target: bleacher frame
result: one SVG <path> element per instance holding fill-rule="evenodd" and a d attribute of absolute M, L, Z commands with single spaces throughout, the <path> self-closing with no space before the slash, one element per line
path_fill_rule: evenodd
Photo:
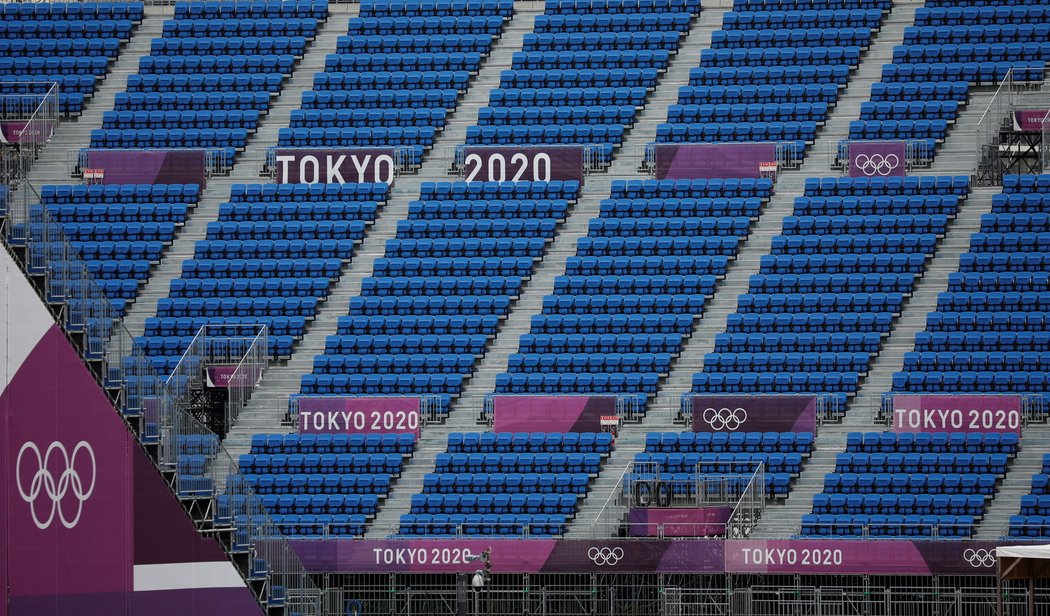
<path fill-rule="evenodd" d="M 448 616 L 459 614 L 576 616 L 580 614 L 693 616 L 698 615 L 782 616 L 793 615 L 850 616 L 862 614 L 884 616 L 907 614 L 917 616 L 994 616 L 996 593 L 995 576 L 812 576 L 753 575 L 595 574 L 495 574 L 481 591 L 470 589 L 469 574 L 416 574 L 382 573 L 352 576 L 327 573 L 319 581 L 327 590 L 325 615 L 344 614 L 347 605 L 360 606 L 365 613 Z M 1003 587 L 1004 616 L 1027 615 L 1027 590 L 1023 582 L 1011 582 Z M 1043 583 L 1035 586 L 1036 614 L 1045 614 L 1050 602 L 1050 585 Z"/>

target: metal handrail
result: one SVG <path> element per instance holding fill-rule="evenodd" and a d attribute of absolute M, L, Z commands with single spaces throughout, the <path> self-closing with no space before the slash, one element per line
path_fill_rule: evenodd
<path fill-rule="evenodd" d="M 103 386 L 115 391 L 115 406 L 126 418 L 139 418 L 140 427 L 135 436 L 145 445 L 157 447 L 159 467 L 170 475 L 175 492 L 199 520 L 219 528 L 228 528 L 234 532 L 234 551 L 247 551 L 267 560 L 269 586 L 259 598 L 268 605 L 297 598 L 297 610 L 305 616 L 320 615 L 324 594 L 312 581 L 288 543 L 273 532 L 273 521 L 216 436 L 188 412 L 189 379 L 202 377 L 200 355 L 185 354 L 171 375 L 160 375 L 120 321 L 122 314 L 104 293 L 62 231 L 62 227 L 42 208 L 35 208 L 33 224 L 26 226 L 27 273 L 45 276 L 44 292 L 48 303 L 59 304 L 59 323 L 68 332 L 84 334 L 85 343 L 81 351 L 86 361 L 100 363 Z"/>

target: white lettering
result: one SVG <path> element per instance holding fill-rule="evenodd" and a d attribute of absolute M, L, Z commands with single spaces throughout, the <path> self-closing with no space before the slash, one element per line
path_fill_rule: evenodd
<path fill-rule="evenodd" d="M 284 156 L 277 156 L 276 161 L 279 166 L 278 177 L 278 182 L 288 182 L 289 164 L 295 161 L 295 157 L 286 155 Z"/>
<path fill-rule="evenodd" d="M 333 183 L 337 183 L 341 184 L 346 183 L 341 173 L 341 168 L 347 155 L 341 155 L 333 161 L 333 157 L 330 155 L 326 157 L 327 166 L 326 173 L 326 182 L 330 184 Z"/>
<path fill-rule="evenodd" d="M 315 156 L 304 156 L 300 161 L 300 167 L 299 169 L 300 175 L 299 179 L 301 183 L 314 184 L 318 182 L 319 178 L 319 162 Z"/>
<path fill-rule="evenodd" d="M 359 160 L 357 156 L 351 154 L 351 160 L 357 172 L 357 182 L 364 182 L 365 174 L 368 164 L 371 159 L 371 155 L 366 155 L 363 160 Z"/>

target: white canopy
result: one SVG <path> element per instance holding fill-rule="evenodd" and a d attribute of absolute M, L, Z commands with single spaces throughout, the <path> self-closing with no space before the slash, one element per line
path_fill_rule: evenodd
<path fill-rule="evenodd" d="M 1012 546 L 1001 546 L 996 548 L 996 556 L 1001 559 L 1006 558 L 1050 559 L 1050 545 L 1016 545 Z"/>

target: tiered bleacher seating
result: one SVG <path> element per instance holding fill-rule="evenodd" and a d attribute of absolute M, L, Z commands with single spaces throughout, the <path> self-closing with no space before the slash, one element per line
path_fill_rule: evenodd
<path fill-rule="evenodd" d="M 366 525 L 375 515 L 401 470 L 405 459 L 413 454 L 416 439 L 413 434 L 257 434 L 252 437 L 251 452 L 240 457 L 238 467 L 244 481 L 260 499 L 261 504 L 286 536 L 359 536 L 364 534 Z"/>
<path fill-rule="evenodd" d="M 492 536 L 550 536 L 563 534 L 567 523 L 575 515 L 579 500 L 585 498 L 590 480 L 598 474 L 603 460 L 611 451 L 612 437 L 611 433 L 465 433 L 453 432 L 449 434 L 447 453 L 438 454 L 434 473 L 424 476 L 423 492 L 412 497 L 410 513 L 400 517 L 400 534 L 410 536 L 484 535 Z"/>
<path fill-rule="evenodd" d="M 771 141 L 783 143 L 795 160 L 801 158 L 836 102 L 839 87 L 845 84 L 881 22 L 884 3 L 873 0 L 868 2 L 832 3 L 832 7 L 804 8 L 794 2 L 736 3 L 723 20 L 723 29 L 713 33 L 711 48 L 701 52 L 700 67 L 691 71 L 689 85 L 680 88 L 678 103 L 669 107 L 667 121 L 657 127 L 657 141 L 674 143 Z"/>
<path fill-rule="evenodd" d="M 726 335 L 717 337 L 715 352 L 705 355 L 703 372 L 694 375 L 693 391 L 703 393 L 791 393 L 832 394 L 840 410 L 855 393 L 872 357 L 879 352 L 879 336 L 887 333 L 924 268 L 925 258 L 935 251 L 937 241 L 969 191 L 968 177 L 911 177 L 901 178 L 811 178 L 806 181 L 804 196 L 796 199 L 794 215 L 784 218 L 783 234 L 772 239 L 772 254 L 762 257 L 760 274 L 751 277 L 749 293 L 738 297 L 738 312 L 729 316 Z"/>
<path fill-rule="evenodd" d="M 1019 515 L 1010 516 L 1008 536 L 1023 538 L 1043 538 L 1050 537 L 1050 454 L 1044 454 L 1041 472 L 1032 476 L 1030 493 L 1022 496 Z"/>
<path fill-rule="evenodd" d="M 1045 255 L 1050 251 L 1050 228 L 1045 211 L 1044 199 L 1050 199 L 1050 175 L 1009 175 L 1004 178 L 1003 193 L 994 197 L 992 213 L 982 216 L 980 232 L 971 235 L 970 251 L 960 256 L 960 271 L 949 276 L 948 289 L 938 295 L 936 312 L 928 313 L 926 330 L 916 335 L 914 351 L 905 355 L 904 370 L 893 375 L 893 390 L 898 392 L 989 393 L 1034 394 L 1046 396 L 1047 374 L 1050 369 L 1050 337 L 1047 333 L 1047 315 L 1050 310 L 1050 293 Z"/>
<path fill-rule="evenodd" d="M 375 261 L 373 276 L 363 280 L 361 296 L 351 299 L 349 315 L 340 318 L 336 334 L 328 337 L 324 354 L 316 356 L 313 373 L 302 376 L 302 394 L 369 395 L 433 395 L 438 413 L 446 412 L 503 318 L 522 288 L 578 193 L 580 183 L 572 181 L 502 183 L 424 182 L 419 201 L 410 203 L 409 218 L 398 222 L 396 238 L 388 241 L 385 256 Z"/>
<path fill-rule="evenodd" d="M 270 353 L 276 357 L 289 357 L 295 340 L 303 336 L 307 321 L 314 319 L 319 303 L 327 297 L 330 286 L 336 281 L 387 197 L 388 187 L 384 184 L 234 184 L 229 202 L 220 205 L 219 220 L 208 223 L 206 239 L 195 244 L 194 258 L 183 262 L 182 276 L 171 281 L 169 296 L 158 301 L 156 317 L 147 319 L 142 344 L 161 372 L 171 370 L 202 325 L 267 324 Z"/>
<path fill-rule="evenodd" d="M 850 123 L 849 139 L 901 139 L 910 141 L 917 162 L 927 163 L 933 158 L 936 145 L 942 141 L 968 99 L 969 87 L 998 85 L 1012 69 L 1014 81 L 1042 81 L 1045 63 L 1050 57 L 1050 46 L 1047 42 L 1050 20 L 1040 6 L 1014 6 L 1008 2 L 974 3 L 965 2 L 952 6 L 927 6 L 916 9 L 915 25 L 905 28 L 903 44 L 894 48 L 892 64 L 884 65 L 881 81 L 872 85 L 870 101 L 862 104 L 860 118 Z"/>
<path fill-rule="evenodd" d="M 804 461 L 813 451 L 814 435 L 810 432 L 683 432 L 647 433 L 645 451 L 634 456 L 636 473 L 647 473 L 648 465 L 654 463 L 660 480 L 669 484 L 681 495 L 691 496 L 696 489 L 698 473 L 708 479 L 723 475 L 740 475 L 742 485 L 746 486 L 759 463 L 763 464 L 766 497 L 773 499 L 785 498 L 788 494 L 792 480 L 800 474 Z"/>
<path fill-rule="evenodd" d="M 116 96 L 113 110 L 104 114 L 102 128 L 91 132 L 92 148 L 205 148 L 212 152 L 213 165 L 230 166 L 268 110 L 270 95 L 279 93 L 283 82 L 316 33 L 318 24 L 328 18 L 327 2 L 315 0 L 271 0 L 261 3 L 242 3 L 226 0 L 219 2 L 176 2 L 173 20 L 165 22 L 162 37 L 152 41 L 150 56 L 141 58 L 138 75 L 129 76 L 127 91 Z"/>
<path fill-rule="evenodd" d="M 104 78 L 138 23 L 143 19 L 143 2 L 54 2 L 50 3 L 9 3 L 0 7 L 0 92 L 18 92 L 37 105 L 43 98 L 51 81 L 59 84 L 59 106 L 62 114 L 79 115 L 85 103 L 93 94 L 97 82 Z"/>
<path fill-rule="evenodd" d="M 31 216 L 46 211 L 55 222 L 60 223 L 66 238 L 85 263 L 89 272 L 118 311 L 137 297 L 140 285 L 149 279 L 152 266 L 161 260 L 163 251 L 173 242 L 177 231 L 199 199 L 200 188 L 197 184 L 143 185 L 43 185 L 40 190 L 40 204 L 31 208 Z M 31 251 L 43 250 L 39 243 Z"/>
<path fill-rule="evenodd" d="M 530 332 L 521 337 L 518 353 L 509 357 L 507 373 L 497 376 L 495 393 L 596 394 L 620 394 L 633 397 L 643 412 L 647 399 L 654 394 L 693 326 L 737 250 L 773 189 L 769 179 L 748 180 L 614 181 L 610 199 L 602 201 L 600 217 L 590 220 L 588 235 L 578 241 L 576 256 L 567 259 L 565 275 L 555 279 L 554 294 L 544 298 L 542 313 L 533 317 Z"/>
<path fill-rule="evenodd" d="M 848 433 L 846 451 L 837 455 L 835 472 L 825 475 L 824 491 L 813 498 L 813 513 L 803 516 L 801 532 L 807 536 L 850 536 L 970 538 L 985 512 L 986 503 L 995 495 L 998 480 L 1004 476 L 1010 460 L 1017 454 L 1018 442 L 1017 434 L 979 433 L 927 433 Z"/>
<path fill-rule="evenodd" d="M 634 121 L 638 109 L 645 104 L 646 91 L 654 88 L 659 74 L 663 73 L 701 5 L 694 0 L 674 0 L 666 3 L 580 2 L 573 0 L 548 0 L 544 14 L 536 18 L 533 32 L 525 35 L 522 51 L 514 54 L 512 68 L 501 75 L 500 88 L 492 91 L 488 107 L 480 109 L 478 125 L 468 128 L 466 144 L 480 145 L 523 144 L 552 144 L 594 146 L 597 160 L 608 161 Z"/>
<path fill-rule="evenodd" d="M 291 147 L 398 147 L 405 155 L 407 163 L 416 167 L 445 125 L 446 116 L 454 111 L 459 97 L 501 34 L 504 21 L 513 15 L 513 1 L 483 2 L 475 0 L 457 0 L 448 4 L 363 2 L 358 17 L 350 18 L 347 35 L 339 38 L 337 52 L 326 57 L 324 72 L 315 75 L 313 91 L 304 93 L 302 108 L 292 112 L 290 127 L 279 131 L 279 145 Z"/>

